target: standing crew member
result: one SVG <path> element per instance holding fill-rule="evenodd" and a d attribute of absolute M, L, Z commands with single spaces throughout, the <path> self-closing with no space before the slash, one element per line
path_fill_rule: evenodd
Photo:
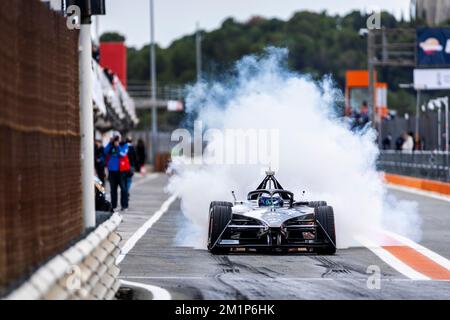
<path fill-rule="evenodd" d="M 98 177 L 102 182 L 104 185 L 105 181 L 105 161 L 104 148 L 101 141 L 101 140 L 96 139 L 98 140 L 95 140 L 94 154 L 95 162 L 95 169 Z"/>
<path fill-rule="evenodd" d="M 146 159 L 146 153 L 145 144 L 143 140 L 141 139 L 139 139 L 137 144 L 136 151 L 137 158 L 136 171 L 141 172 L 142 167 L 145 165 Z"/>
<path fill-rule="evenodd" d="M 132 185 L 132 179 L 137 166 L 137 157 L 135 148 L 133 144 L 132 139 L 131 137 L 127 137 L 126 142 L 128 145 L 128 156 L 130 167 L 129 176 L 128 174 L 127 181 L 127 185 L 128 193 L 130 193 L 131 183 Z"/>
<path fill-rule="evenodd" d="M 128 195 L 126 183 L 126 173 L 120 172 L 120 159 L 126 157 L 128 150 L 128 146 L 126 143 L 122 145 L 120 143 L 120 136 L 115 136 L 108 144 L 105 148 L 105 154 L 108 158 L 108 176 L 110 184 L 111 194 L 111 201 L 113 209 L 116 209 L 117 207 L 118 196 L 117 191 L 118 186 L 120 186 L 121 194 L 120 201 L 122 210 L 128 209 Z"/>
<path fill-rule="evenodd" d="M 401 148 L 403 153 L 412 153 L 412 152 L 414 148 L 414 142 L 413 137 L 406 132 L 404 132 L 402 138 L 403 136 L 403 141 L 404 141 Z"/>

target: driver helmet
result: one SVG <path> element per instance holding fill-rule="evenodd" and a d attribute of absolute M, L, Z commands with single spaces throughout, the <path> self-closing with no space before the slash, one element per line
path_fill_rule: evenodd
<path fill-rule="evenodd" d="M 263 194 L 259 197 L 258 201 L 258 205 L 261 207 L 266 207 L 270 206 L 281 207 L 283 206 L 283 200 L 279 195 L 275 195 L 271 197 L 269 196 L 271 195 Z"/>

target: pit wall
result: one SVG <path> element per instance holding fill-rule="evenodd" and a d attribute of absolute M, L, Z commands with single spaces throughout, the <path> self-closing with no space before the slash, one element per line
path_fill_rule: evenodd
<path fill-rule="evenodd" d="M 115 231 L 123 218 L 116 212 L 106 221 L 100 225 L 85 238 L 78 242 L 62 253 L 56 256 L 42 266 L 23 284 L 5 298 L 11 300 L 63 300 L 67 299 L 76 300 L 84 299 L 105 300 L 113 299 L 120 286 L 120 282 L 118 278 L 120 271 L 116 264 L 116 260 L 120 252 L 119 243 L 122 237 Z"/>
<path fill-rule="evenodd" d="M 385 181 L 391 184 L 412 188 L 420 190 L 438 193 L 443 195 L 450 196 L 450 183 L 448 183 L 437 181 L 417 178 L 399 175 L 387 173 L 384 173 L 384 177 Z"/>
<path fill-rule="evenodd" d="M 83 234 L 83 223 L 81 189 L 79 78 L 78 30 L 69 30 L 66 25 L 66 19 L 59 13 L 49 10 L 47 4 L 38 0 L 0 0 L 0 140 L 2 147 L 0 154 L 0 297 L 6 295 L 15 284 L 30 276 L 35 268 L 62 251 Z"/>

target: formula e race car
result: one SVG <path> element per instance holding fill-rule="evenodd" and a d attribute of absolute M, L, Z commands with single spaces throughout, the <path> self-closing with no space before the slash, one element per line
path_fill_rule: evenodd
<path fill-rule="evenodd" d="M 273 172 L 269 171 L 256 190 L 249 192 L 246 201 L 238 201 L 234 198 L 234 203 L 221 201 L 215 201 L 210 204 L 209 217 L 208 250 L 214 254 L 225 254 L 231 251 L 270 251 L 281 252 L 298 251 L 315 252 L 319 254 L 333 255 L 336 251 L 336 240 L 333 208 L 324 201 L 295 201 L 293 193 L 283 189 L 275 177 Z"/>

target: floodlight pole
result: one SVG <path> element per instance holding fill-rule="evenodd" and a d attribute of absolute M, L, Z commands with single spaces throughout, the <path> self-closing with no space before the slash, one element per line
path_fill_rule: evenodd
<path fill-rule="evenodd" d="M 100 44 L 99 25 L 100 18 L 97 15 L 95 18 L 95 36 L 97 44 L 98 45 Z"/>
<path fill-rule="evenodd" d="M 444 105 L 445 111 L 444 110 L 445 122 L 445 147 L 444 149 L 448 154 L 449 150 L 449 98 L 447 97 L 441 97 L 443 98 L 438 98 L 431 100 L 430 101 L 428 105 L 430 110 L 430 105 L 433 106 L 433 105 L 437 108 L 438 114 L 438 147 L 439 151 L 443 151 L 442 148 L 442 115 L 441 117 L 442 109 L 442 105 Z"/>
<path fill-rule="evenodd" d="M 95 227 L 96 221 L 95 205 L 94 166 L 94 129 L 92 81 L 92 55 L 91 32 L 91 17 L 88 15 L 82 15 L 81 20 L 79 39 L 79 68 L 80 122 L 81 146 L 81 170 L 82 192 L 82 208 L 84 224 L 85 228 Z"/>
<path fill-rule="evenodd" d="M 442 151 L 442 130 L 441 113 L 441 107 L 439 104 L 438 111 L 438 147 L 439 151 Z"/>
<path fill-rule="evenodd" d="M 375 67 L 374 63 L 375 55 L 375 35 L 372 30 L 368 30 L 367 37 L 367 47 L 368 69 L 369 82 L 368 85 L 368 108 L 371 113 L 372 128 L 377 128 L 377 121 L 378 119 L 377 114 L 377 110 L 375 100 Z M 381 112 L 380 114 L 378 126 L 378 144 L 381 149 L 381 139 L 382 141 L 381 132 Z"/>
<path fill-rule="evenodd" d="M 446 145 L 445 147 L 446 155 L 445 153 L 446 165 L 448 169 L 449 167 L 449 100 L 448 96 L 444 98 L 443 99 L 445 106 L 445 141 Z M 449 176 L 450 172 L 447 171 L 447 176 L 448 174 Z"/>
<path fill-rule="evenodd" d="M 416 92 L 416 106 L 415 125 L 415 135 L 416 145 L 419 145 L 420 139 L 420 127 L 419 129 L 420 123 L 420 106 L 421 90 L 418 89 Z"/>
<path fill-rule="evenodd" d="M 445 150 L 448 154 L 449 150 L 449 102 L 448 97 L 444 97 L 443 100 L 445 107 L 445 144 L 446 142 Z"/>
<path fill-rule="evenodd" d="M 154 167 L 156 165 L 157 149 L 158 140 L 157 137 L 158 132 L 157 125 L 157 101 L 156 92 L 157 88 L 156 79 L 156 66 L 155 45 L 154 22 L 154 1 L 150 0 L 150 51 L 151 85 L 151 89 L 152 121 L 152 144 L 151 148 L 152 154 L 152 163 Z"/>
<path fill-rule="evenodd" d="M 201 80 L 202 72 L 202 59 L 201 44 L 202 38 L 201 40 L 201 35 L 199 25 L 197 22 L 196 29 L 196 57 L 197 77 L 197 81 L 199 81 Z"/>

